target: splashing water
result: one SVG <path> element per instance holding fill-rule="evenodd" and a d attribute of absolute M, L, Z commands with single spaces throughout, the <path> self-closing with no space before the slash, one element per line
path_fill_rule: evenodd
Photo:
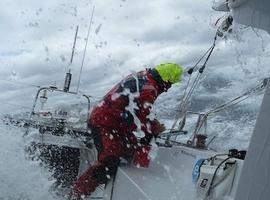
<path fill-rule="evenodd" d="M 55 199 L 54 195 L 49 192 L 54 180 L 49 180 L 50 174 L 44 169 L 40 167 L 39 162 L 35 161 L 26 160 L 25 157 L 24 147 L 23 134 L 22 130 L 8 126 L 6 126 L 0 121 L 0 139 L 1 143 L 0 148 L 0 156 L 1 160 L 0 167 L 0 199 L 3 200 L 48 200 Z"/>

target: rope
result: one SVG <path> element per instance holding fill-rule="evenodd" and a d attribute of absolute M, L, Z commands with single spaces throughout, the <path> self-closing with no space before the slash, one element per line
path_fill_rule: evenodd
<path fill-rule="evenodd" d="M 207 195 L 204 199 L 204 200 L 208 199 L 209 196 L 213 187 L 213 185 L 216 175 L 218 171 L 222 165 L 223 164 L 228 160 L 231 158 L 229 157 L 225 159 L 217 166 L 217 169 L 216 167 L 215 171 L 211 180 L 209 190 L 207 191 Z"/>

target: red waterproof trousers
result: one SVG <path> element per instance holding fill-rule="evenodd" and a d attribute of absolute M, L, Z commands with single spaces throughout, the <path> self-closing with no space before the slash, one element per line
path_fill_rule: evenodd
<path fill-rule="evenodd" d="M 82 174 L 79 179 L 75 183 L 73 189 L 74 196 L 89 195 L 101 184 L 105 184 L 111 177 L 115 175 L 118 166 L 120 162 L 120 157 L 125 158 L 128 162 L 138 166 L 144 167 L 148 167 L 149 163 L 148 152 L 149 154 L 150 147 L 141 145 L 137 143 L 136 137 L 132 134 L 123 139 L 116 132 L 112 133 L 104 129 L 102 129 L 96 139 L 97 143 L 97 148 L 99 151 L 99 156 L 98 161 Z"/>

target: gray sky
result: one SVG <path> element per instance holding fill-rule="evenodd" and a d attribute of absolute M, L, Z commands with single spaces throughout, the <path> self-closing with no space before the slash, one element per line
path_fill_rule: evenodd
<path fill-rule="evenodd" d="M 0 0 L 0 114 L 30 111 L 37 88 L 32 85 L 48 85 L 56 83 L 58 87 L 62 88 L 71 52 L 76 26 L 79 25 L 79 32 L 74 61 L 71 70 L 73 74 L 72 91 L 76 88 L 92 6 L 95 5 L 94 21 L 88 45 L 80 89 L 85 93 L 94 96 L 93 101 L 100 99 L 112 85 L 131 72 L 154 66 L 163 62 L 175 62 L 187 67 L 192 66 L 211 45 L 215 31 L 213 25 L 222 14 L 211 10 L 211 0 L 71 0 Z M 241 26 L 235 25 L 233 35 L 227 35 L 227 39 L 218 39 L 215 50 L 202 77 L 202 82 L 196 90 L 191 102 L 190 109 L 202 111 L 234 98 L 256 84 L 264 77 L 270 76 L 270 36 L 264 32 Z M 37 169 L 38 162 L 31 166 L 25 159 L 24 150 L 24 141 L 18 136 L 22 133 L 8 126 L 0 126 L 1 130 L 0 139 L 1 179 L 5 180 L 1 186 L 5 190 L 2 196 L 12 198 L 50 199 L 48 192 L 52 183 L 47 181 L 46 173 Z M 246 101 L 208 120 L 208 128 L 209 138 L 216 137 L 213 148 L 222 150 L 231 148 L 246 149 L 254 126 L 255 118 L 260 102 L 260 96 L 255 96 Z M 182 84 L 174 85 L 167 93 L 162 95 L 157 101 L 158 106 L 157 113 L 166 125 L 172 122 L 177 111 L 175 104 L 179 106 L 179 97 L 183 92 L 185 78 Z M 194 124 L 197 119 L 193 117 L 187 121 L 187 127 Z M 65 103 L 65 98 L 59 95 L 57 102 Z"/>
<path fill-rule="evenodd" d="M 79 31 L 74 62 L 71 67 L 73 77 L 71 91 L 76 89 L 79 73 L 92 7 L 95 5 L 95 10 L 93 24 L 86 56 L 80 89 L 85 93 L 99 98 L 117 81 L 132 71 L 142 70 L 146 67 L 152 67 L 163 62 L 176 62 L 186 67 L 191 65 L 210 47 L 215 31 L 213 25 L 222 13 L 217 13 L 211 9 L 211 1 L 199 0 L 194 1 L 184 0 L 151 0 L 147 1 L 115 0 L 82 1 L 70 0 L 49 0 L 42 2 L 34 0 L 1 0 L 0 5 L 0 83 L 2 90 L 0 96 L 1 112 L 19 108 L 14 105 L 31 106 L 37 88 L 29 86 L 55 84 L 61 88 L 63 84 L 65 75 L 70 57 L 76 26 L 79 25 Z M 241 32 L 240 38 L 235 38 L 231 41 L 220 41 L 214 54 L 215 58 L 211 60 L 209 70 L 214 69 L 217 74 L 227 73 L 228 69 L 235 69 L 237 73 L 232 73 L 232 77 L 240 74 L 241 79 L 245 78 L 256 71 L 251 67 L 247 66 L 248 63 L 264 64 L 266 58 L 260 58 L 268 54 L 269 41 L 258 37 L 251 29 L 248 34 L 253 34 L 253 39 L 246 39 Z M 252 56 L 251 60 L 246 61 L 252 51 L 250 45 L 257 49 L 256 54 Z M 259 72 L 258 76 L 265 74 L 265 67 Z M 241 65 L 237 68 L 231 68 L 235 65 Z"/>

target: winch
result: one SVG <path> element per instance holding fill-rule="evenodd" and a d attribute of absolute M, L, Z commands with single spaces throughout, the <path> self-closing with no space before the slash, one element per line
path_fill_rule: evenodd
<path fill-rule="evenodd" d="M 225 196 L 231 194 L 232 187 L 235 181 L 235 176 L 238 164 L 244 159 L 246 151 L 239 151 L 235 149 L 229 150 L 229 154 L 219 154 L 209 158 L 205 159 L 199 159 L 196 163 L 194 167 L 192 176 L 193 182 L 196 186 L 197 197 L 201 199 L 220 199 Z"/>

